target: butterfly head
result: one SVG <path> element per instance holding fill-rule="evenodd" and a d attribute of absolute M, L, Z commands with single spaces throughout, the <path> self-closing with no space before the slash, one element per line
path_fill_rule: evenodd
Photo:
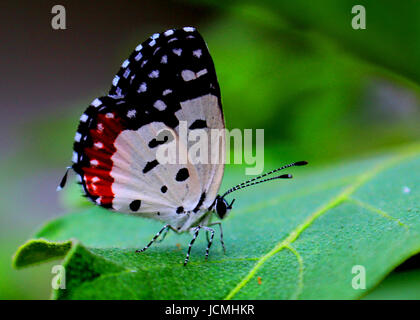
<path fill-rule="evenodd" d="M 235 199 L 234 198 L 230 204 L 222 197 L 218 195 L 215 201 L 215 211 L 218 217 L 221 219 L 225 218 L 228 214 L 232 208 L 233 202 L 234 204 Z"/>
<path fill-rule="evenodd" d="M 285 174 L 269 178 L 264 178 L 267 176 L 284 169 L 294 166 L 303 166 L 308 163 L 305 161 L 299 161 L 281 167 L 271 171 L 263 174 L 259 176 L 243 182 L 231 188 L 222 195 L 223 196 L 218 195 L 215 200 L 214 207 L 213 207 L 218 217 L 222 219 L 226 217 L 231 209 L 235 199 L 229 204 L 225 199 L 227 195 L 238 190 L 273 180 L 280 179 L 288 179 L 292 178 L 292 174 Z"/>

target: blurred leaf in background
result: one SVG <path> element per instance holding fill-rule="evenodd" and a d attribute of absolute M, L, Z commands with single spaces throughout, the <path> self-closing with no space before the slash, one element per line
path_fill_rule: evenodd
<path fill-rule="evenodd" d="M 420 74 L 418 38 L 420 34 L 420 7 L 418 2 L 393 3 L 386 1 L 389 7 L 378 1 L 371 1 L 366 5 L 368 30 L 358 31 L 351 29 L 351 9 L 354 4 L 350 1 L 328 1 L 312 2 L 304 1 L 284 2 L 280 1 L 246 2 L 231 1 L 229 10 L 224 11 L 225 16 L 217 20 L 210 26 L 207 38 L 215 60 L 221 85 L 228 127 L 261 127 L 265 129 L 267 142 L 274 147 L 273 155 L 279 155 L 279 151 L 294 156 L 304 155 L 315 162 L 329 161 L 334 158 L 346 157 L 415 140 L 420 136 L 420 128 L 416 121 L 420 115 L 418 76 Z M 387 21 L 396 19 L 395 12 L 409 12 L 412 18 L 406 22 L 400 21 L 397 27 L 388 32 Z"/>

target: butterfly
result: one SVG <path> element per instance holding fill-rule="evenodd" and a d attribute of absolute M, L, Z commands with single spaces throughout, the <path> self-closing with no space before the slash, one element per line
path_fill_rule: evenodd
<path fill-rule="evenodd" d="M 147 41 L 138 45 L 121 67 L 114 78 L 108 95 L 96 98 L 81 116 L 75 137 L 72 161 L 59 185 L 58 190 L 65 186 L 69 169 L 73 169 L 77 175 L 86 197 L 99 206 L 115 211 L 162 221 L 165 225 L 144 248 L 135 252 L 144 252 L 163 232 L 162 241 L 170 229 L 177 233 L 189 232 L 193 235 L 183 266 L 188 263 L 192 246 L 201 229 L 206 231 L 208 243 L 205 256 L 207 260 L 215 232 L 212 226 L 218 225 L 220 229 L 220 242 L 225 251 L 221 221 L 210 222 L 215 215 L 221 220 L 227 216 L 235 200 L 228 203 L 225 197 L 234 191 L 274 179 L 291 178 L 289 174 L 262 179 L 268 175 L 289 167 L 305 165 L 305 161 L 295 162 L 241 183 L 222 194 L 218 194 L 224 171 L 224 160 L 217 163 L 192 163 L 189 158 L 185 163 L 162 164 L 157 157 L 158 147 L 175 140 L 182 146 L 180 139 L 180 122 L 187 122 L 188 131 L 202 130 L 206 133 L 213 129 L 225 129 L 220 90 L 213 62 L 206 44 L 199 32 L 194 27 L 186 27 L 153 34 Z M 225 135 L 219 141 L 220 151 L 225 149 Z M 166 136 L 159 136 L 161 132 L 167 132 Z"/>

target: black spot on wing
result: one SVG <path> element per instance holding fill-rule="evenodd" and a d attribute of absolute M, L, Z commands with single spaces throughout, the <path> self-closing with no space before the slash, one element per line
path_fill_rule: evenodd
<path fill-rule="evenodd" d="M 203 192 L 199 200 L 199 201 L 196 206 L 193 210 L 194 213 L 198 212 L 206 197 L 206 193 L 204 192 Z"/>
<path fill-rule="evenodd" d="M 166 185 L 165 185 L 161 187 L 161 191 L 162 193 L 166 193 L 168 189 Z"/>
<path fill-rule="evenodd" d="M 158 140 L 155 138 L 150 141 L 148 145 L 150 148 L 154 148 L 158 146 L 159 145 L 163 144 L 168 141 L 168 136 L 166 136 L 162 139 L 164 140 Z"/>
<path fill-rule="evenodd" d="M 184 207 L 181 206 L 177 208 L 176 213 L 179 214 L 184 212 Z"/>
<path fill-rule="evenodd" d="M 147 173 L 148 172 L 158 165 L 160 163 L 156 160 L 152 160 L 154 161 L 147 162 L 147 163 L 143 170 L 143 173 Z"/>
<path fill-rule="evenodd" d="M 176 175 L 175 180 L 179 182 L 185 181 L 189 176 L 189 172 L 187 168 L 183 168 L 181 169 L 180 169 Z"/>
<path fill-rule="evenodd" d="M 138 211 L 141 205 L 141 200 L 135 200 L 131 202 L 129 206 L 132 211 Z"/>
<path fill-rule="evenodd" d="M 196 120 L 191 124 L 189 128 L 190 130 L 197 129 L 201 129 L 206 128 L 208 127 L 206 121 L 204 120 L 199 119 L 197 120 Z"/>

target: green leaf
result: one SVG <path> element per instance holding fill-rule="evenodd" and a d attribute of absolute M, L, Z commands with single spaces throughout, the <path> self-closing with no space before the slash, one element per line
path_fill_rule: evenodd
<path fill-rule="evenodd" d="M 418 200 L 420 196 L 420 145 L 387 154 L 317 170 L 308 167 L 291 169 L 296 179 L 275 183 L 267 183 L 235 195 L 238 199 L 230 215 L 223 221 L 224 235 L 227 251 L 225 255 L 217 240 L 212 247 L 209 262 L 203 261 L 206 242 L 205 235 L 201 233 L 193 248 L 190 262 L 186 268 L 182 265 L 190 234 L 177 235 L 171 232 L 161 244 L 155 244 L 144 253 L 136 254 L 135 249 L 144 247 L 162 225 L 158 222 L 110 212 L 96 207 L 61 217 L 46 224 L 37 234 L 35 238 L 20 248 L 15 257 L 15 267 L 23 267 L 55 257 L 60 258 L 65 255 L 63 264 L 66 268 L 66 289 L 55 291 L 54 297 L 60 299 L 354 299 L 363 297 L 397 266 L 420 250 L 420 209 Z M 352 289 L 352 268 L 356 265 L 364 266 L 366 271 L 366 289 Z M 241 178 L 232 174 L 225 177 L 224 187 L 236 182 Z"/>
<path fill-rule="evenodd" d="M 321 5 L 316 2 L 309 2 L 301 0 L 290 2 L 268 0 L 261 2 L 293 23 L 303 28 L 313 29 L 330 37 L 345 49 L 361 57 L 374 64 L 380 65 L 418 83 L 420 79 L 420 63 L 418 56 L 420 49 L 420 44 L 417 40 L 419 36 L 419 30 L 420 3 L 416 1 L 406 1 L 402 2 L 373 0 L 363 0 L 356 3 L 350 0 L 339 1 L 329 0 L 323 0 Z M 366 10 L 366 30 L 354 30 L 351 26 L 351 22 L 355 14 L 351 14 L 351 10 L 356 4 L 363 5 Z"/>
<path fill-rule="evenodd" d="M 419 288 L 420 278 L 420 270 L 416 269 L 416 270 L 393 272 L 370 293 L 362 299 L 371 300 L 420 300 L 420 292 Z"/>
<path fill-rule="evenodd" d="M 205 4 L 219 9 L 232 11 L 257 24 L 264 25 L 282 32 L 287 28 L 291 28 L 297 32 L 318 33 L 329 38 L 341 48 L 347 52 L 373 65 L 379 66 L 411 81 L 418 87 L 420 80 L 420 61 L 418 57 L 420 52 L 419 33 L 420 1 L 409 1 L 399 2 L 388 0 L 361 0 L 356 3 L 351 0 L 344 0 L 340 1 L 328 0 L 310 2 L 303 0 L 288 1 L 266 0 L 257 3 L 249 1 L 235 1 L 235 0 L 220 2 L 201 0 Z M 360 30 L 353 29 L 351 23 L 356 14 L 352 14 L 352 8 L 356 5 L 364 5 L 366 12 L 366 29 Z"/>
<path fill-rule="evenodd" d="M 17 252 L 13 261 L 14 268 L 21 268 L 26 266 L 35 264 L 55 259 L 59 257 L 64 257 L 68 252 L 71 249 L 72 243 L 71 241 L 67 241 L 60 243 L 56 242 L 52 243 L 45 240 L 31 240 L 24 245 L 19 248 Z"/>

